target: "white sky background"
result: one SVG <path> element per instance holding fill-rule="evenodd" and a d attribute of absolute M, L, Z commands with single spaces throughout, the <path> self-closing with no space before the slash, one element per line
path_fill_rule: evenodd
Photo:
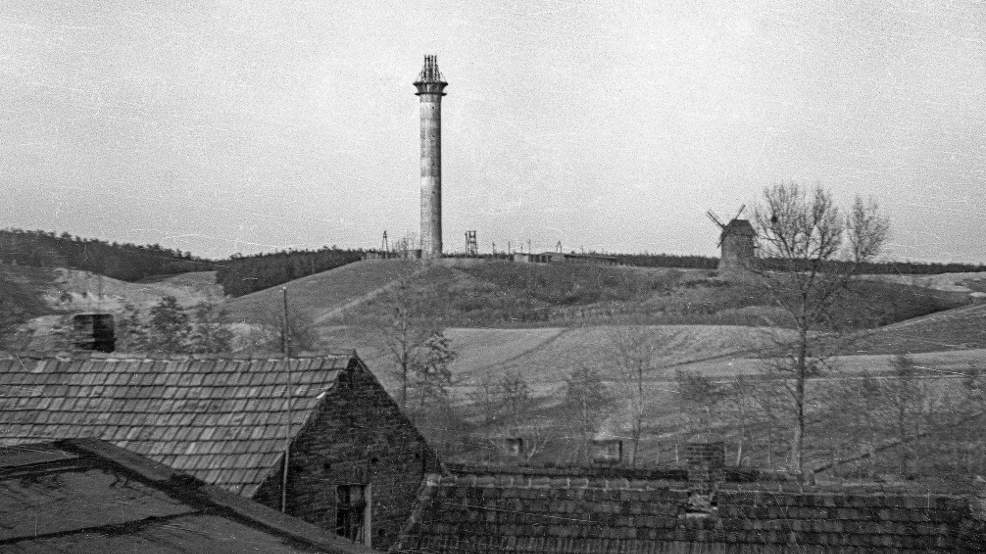
<path fill-rule="evenodd" d="M 0 5 L 0 227 L 38 228 L 121 241 L 156 243 L 211 257 L 292 247 L 376 247 L 385 228 L 393 238 L 418 229 L 418 100 L 412 86 L 425 54 L 435 54 L 449 85 L 443 105 L 443 209 L 446 251 L 462 250 L 464 230 L 477 229 L 481 251 L 531 239 L 535 249 L 573 249 L 715 255 L 716 230 L 703 214 L 709 208 L 726 217 L 780 179 L 824 185 L 845 205 L 854 194 L 874 197 L 893 221 L 892 258 L 986 263 L 986 2 L 865 2 L 860 6 L 790 3 L 659 2 L 588 5 L 563 2 L 430 3 L 252 2 L 143 2 L 43 3 L 30 0 Z"/>

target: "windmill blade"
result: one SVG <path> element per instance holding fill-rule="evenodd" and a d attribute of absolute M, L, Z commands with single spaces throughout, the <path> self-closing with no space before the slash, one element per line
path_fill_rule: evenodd
<path fill-rule="evenodd" d="M 705 213 L 709 219 L 720 228 L 725 228 L 725 224 L 723 224 L 721 220 L 710 210 Z"/>
<path fill-rule="evenodd" d="M 736 214 L 731 220 L 735 220 L 739 218 L 745 209 L 747 205 L 743 204 L 739 209 Z"/>

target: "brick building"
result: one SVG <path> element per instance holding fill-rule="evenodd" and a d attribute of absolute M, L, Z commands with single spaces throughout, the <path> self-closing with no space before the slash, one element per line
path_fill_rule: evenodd
<path fill-rule="evenodd" d="M 425 475 L 439 470 L 435 454 L 355 353 L 325 356 L 300 358 L 158 357 L 127 357 L 99 354 L 58 357 L 7 356 L 0 358 L 0 445 L 6 446 L 69 438 L 98 438 L 278 510 L 286 499 L 286 512 L 375 548 L 386 548 L 394 541 L 414 505 L 416 492 Z M 287 445 L 287 494 L 282 495 L 283 465 Z"/>
<path fill-rule="evenodd" d="M 721 448 L 704 443 L 690 451 L 688 469 L 568 468 L 453 468 L 454 474 L 431 475 L 419 495 L 419 504 L 393 551 L 411 553 L 501 553 L 534 552 L 555 554 L 596 553 L 751 553 L 766 554 L 792 552 L 824 554 L 878 552 L 982 552 L 986 546 L 986 511 L 982 494 L 942 494 L 884 485 L 803 485 L 781 476 L 724 468 Z"/>

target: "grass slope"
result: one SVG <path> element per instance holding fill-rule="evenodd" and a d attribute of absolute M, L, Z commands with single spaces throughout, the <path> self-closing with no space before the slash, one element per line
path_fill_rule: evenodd
<path fill-rule="evenodd" d="M 181 304 L 189 306 L 208 299 L 221 298 L 221 290 L 215 283 L 215 272 L 211 271 L 179 274 L 149 282 L 138 283 L 123 281 L 85 271 L 60 268 L 41 268 L 16 265 L 0 265 L 0 293 L 9 298 L 17 305 L 21 305 L 31 317 L 58 312 L 72 312 L 98 310 L 114 312 L 121 309 L 128 303 L 144 309 L 156 303 L 165 295 L 175 296 Z"/>
<path fill-rule="evenodd" d="M 530 383 L 559 384 L 574 368 L 591 367 L 599 371 L 604 379 L 615 381 L 620 379 L 619 371 L 613 366 L 614 337 L 625 330 L 626 326 L 606 325 L 589 327 L 510 330 L 473 328 L 469 329 L 453 328 L 446 331 L 459 355 L 452 369 L 462 379 L 477 379 L 488 373 L 499 374 L 513 371 L 522 374 Z M 657 346 L 657 368 L 646 377 L 651 380 L 673 377 L 675 369 L 702 362 L 714 362 L 721 366 L 746 357 L 754 349 L 769 342 L 772 335 L 778 331 L 745 326 L 679 325 L 632 326 L 637 331 L 651 336 Z"/>
<path fill-rule="evenodd" d="M 144 311 L 158 303 L 163 296 L 174 296 L 182 306 L 192 306 L 204 301 L 222 299 L 222 288 L 215 284 L 215 271 L 210 271 L 179 274 L 149 282 L 127 282 L 80 270 L 58 268 L 54 270 L 53 279 L 41 289 L 47 303 L 60 311 L 98 311 L 119 312 L 129 303 Z"/>
<path fill-rule="evenodd" d="M 399 277 L 414 272 L 415 264 L 399 260 L 366 260 L 345 265 L 338 268 L 297 279 L 283 285 L 287 287 L 291 308 L 298 311 L 314 321 L 325 320 L 324 316 L 344 306 L 353 304 L 367 298 Z M 265 321 L 273 315 L 281 314 L 282 298 L 281 286 L 276 286 L 230 300 L 224 305 L 232 321 Z"/>
<path fill-rule="evenodd" d="M 422 318 L 450 327 L 563 327 L 606 324 L 684 324 L 784 326 L 788 320 L 765 289 L 752 283 L 723 280 L 708 271 L 559 264 L 528 264 L 504 262 L 490 262 L 457 267 L 427 266 L 409 281 L 412 297 L 417 301 L 416 313 Z M 966 301 L 941 292 L 909 285 L 876 281 L 861 281 L 856 286 L 857 292 L 843 298 L 845 317 L 842 323 L 852 328 L 870 328 L 954 307 Z M 350 324 L 364 324 L 388 319 L 392 311 L 387 297 L 377 297 L 347 311 L 344 321 Z M 325 287 L 337 276 L 330 272 L 325 277 Z M 864 315 L 858 308 L 864 304 L 869 307 Z"/>
<path fill-rule="evenodd" d="M 957 308 L 899 322 L 861 334 L 859 338 L 853 342 L 849 350 L 853 353 L 882 354 L 928 352 L 986 348 L 986 304 L 977 304 Z"/>
<path fill-rule="evenodd" d="M 51 313 L 51 309 L 44 301 L 40 293 L 54 277 L 54 272 L 49 269 L 0 264 L 0 325 L 4 326 L 20 323 L 29 319 Z"/>

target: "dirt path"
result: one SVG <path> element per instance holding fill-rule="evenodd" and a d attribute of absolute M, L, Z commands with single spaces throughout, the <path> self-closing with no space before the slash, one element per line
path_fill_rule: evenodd
<path fill-rule="evenodd" d="M 330 319 L 342 316 L 344 312 L 381 295 L 391 290 L 397 285 L 399 280 L 395 279 L 379 287 L 348 301 L 343 304 L 330 309 L 320 315 L 316 316 L 313 320 L 315 324 L 320 324 Z M 428 269 L 422 266 L 409 275 L 408 278 L 413 279 Z"/>

